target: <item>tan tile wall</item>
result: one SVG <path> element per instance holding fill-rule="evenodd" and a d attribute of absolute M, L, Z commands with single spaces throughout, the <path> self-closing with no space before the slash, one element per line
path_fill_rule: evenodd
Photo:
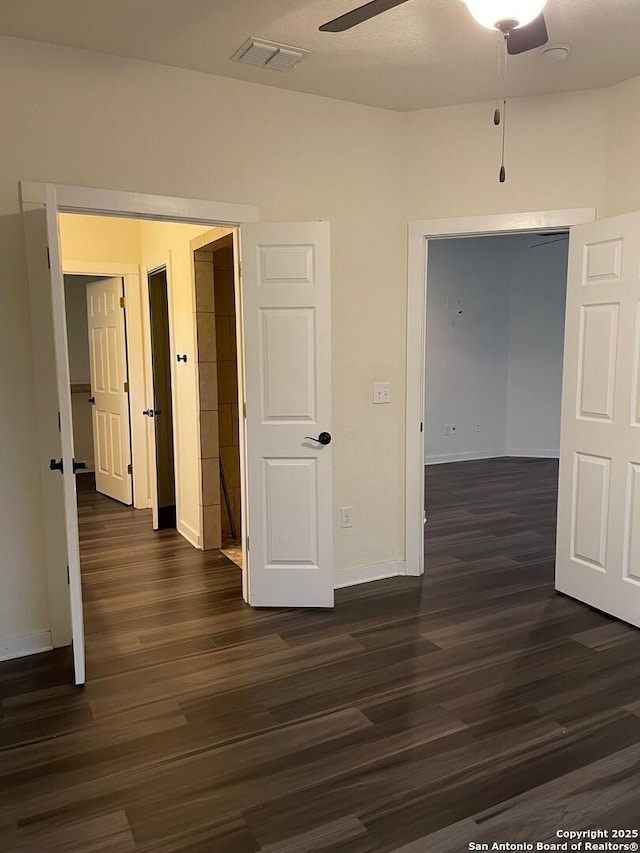
<path fill-rule="evenodd" d="M 216 354 L 219 431 L 219 451 L 228 489 L 236 530 L 241 530 L 240 452 L 239 445 L 236 329 L 233 256 L 231 248 L 224 248 L 213 252 Z M 222 531 L 229 532 L 230 526 L 226 508 L 222 499 L 221 514 Z"/>
<path fill-rule="evenodd" d="M 216 323 L 214 289 L 214 269 L 212 252 L 196 251 L 194 261 L 195 271 L 196 316 L 198 373 L 200 408 L 200 451 L 202 475 L 201 508 L 203 548 L 207 550 L 220 548 L 222 543 L 220 503 L 221 499 L 219 469 L 220 461 L 219 438 L 218 381 L 216 359 Z"/>

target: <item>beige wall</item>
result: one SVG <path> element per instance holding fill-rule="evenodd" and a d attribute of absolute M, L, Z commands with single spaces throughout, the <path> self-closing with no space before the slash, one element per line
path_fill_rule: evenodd
<path fill-rule="evenodd" d="M 0 490 L 0 536 L 4 547 L 0 571 L 0 637 L 18 636 L 47 628 L 41 508 L 37 447 L 27 286 L 17 182 L 28 179 L 258 205 L 262 220 L 330 220 L 332 233 L 335 475 L 334 506 L 353 505 L 355 528 L 335 531 L 336 569 L 391 561 L 403 558 L 405 309 L 406 299 L 406 221 L 410 218 L 577 206 L 602 206 L 605 198 L 607 94 L 599 92 L 521 100 L 511 106 L 507 185 L 496 183 L 498 145 L 487 104 L 406 115 L 176 69 L 3 37 L 0 41 L 0 99 L 3 104 L 3 155 L 0 162 L 0 227 L 4 310 L 0 315 L 0 346 L 15 368 L 1 374 L 0 395 L 15 402 L 10 415 L 0 414 L 1 446 L 5 448 L 4 484 L 21 483 L 20 496 L 7 484 Z M 392 381 L 393 404 L 372 407 L 373 381 Z M 632 206 L 636 191 L 615 189 L 609 204 Z M 622 184 L 610 170 L 612 186 Z"/>
<path fill-rule="evenodd" d="M 640 76 L 610 89 L 607 94 L 607 112 L 606 116 L 607 136 L 607 165 L 604 216 L 612 216 L 640 209 Z"/>
<path fill-rule="evenodd" d="M 59 227 L 63 256 L 63 261 L 101 263 L 138 264 L 140 259 L 141 222 L 113 217 L 101 217 L 72 214 L 66 215 L 62 214 L 59 219 Z"/>
<path fill-rule="evenodd" d="M 607 93 L 602 90 L 517 99 L 508 103 L 505 164 L 508 179 L 503 185 L 498 182 L 500 159 L 500 129 L 493 125 L 494 104 L 484 103 L 415 112 L 406 116 L 409 136 L 408 173 L 408 219 L 415 219 L 585 207 L 595 207 L 601 212 L 605 195 L 605 168 Z"/>

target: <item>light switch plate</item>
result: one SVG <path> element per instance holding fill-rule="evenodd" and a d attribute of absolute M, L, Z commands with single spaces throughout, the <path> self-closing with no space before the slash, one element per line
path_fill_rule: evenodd
<path fill-rule="evenodd" d="M 391 382 L 375 382 L 374 387 L 373 400 L 374 404 L 385 404 L 391 402 Z"/>

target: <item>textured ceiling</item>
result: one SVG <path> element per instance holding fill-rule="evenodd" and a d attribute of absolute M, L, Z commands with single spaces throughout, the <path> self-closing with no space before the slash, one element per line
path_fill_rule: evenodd
<path fill-rule="evenodd" d="M 462 0 L 413 0 L 343 34 L 318 33 L 318 25 L 360 4 L 365 0 L 0 0 L 0 33 L 7 35 L 92 50 L 403 111 L 490 99 L 494 96 L 497 48 L 495 35 L 474 22 Z M 528 95 L 603 87 L 640 74 L 640 0 L 548 0 L 545 13 L 552 42 L 567 42 L 573 47 L 567 63 L 556 65 L 544 61 L 534 52 L 510 58 L 509 95 Z M 286 74 L 244 66 L 228 59 L 249 35 L 304 47 L 313 52 L 296 69 Z"/>

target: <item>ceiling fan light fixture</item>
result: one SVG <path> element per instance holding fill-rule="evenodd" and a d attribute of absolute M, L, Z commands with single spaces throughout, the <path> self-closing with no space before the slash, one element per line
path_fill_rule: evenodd
<path fill-rule="evenodd" d="M 468 9 L 477 22 L 486 28 L 507 31 L 525 26 L 535 19 L 542 12 L 547 0 L 465 0 Z"/>

